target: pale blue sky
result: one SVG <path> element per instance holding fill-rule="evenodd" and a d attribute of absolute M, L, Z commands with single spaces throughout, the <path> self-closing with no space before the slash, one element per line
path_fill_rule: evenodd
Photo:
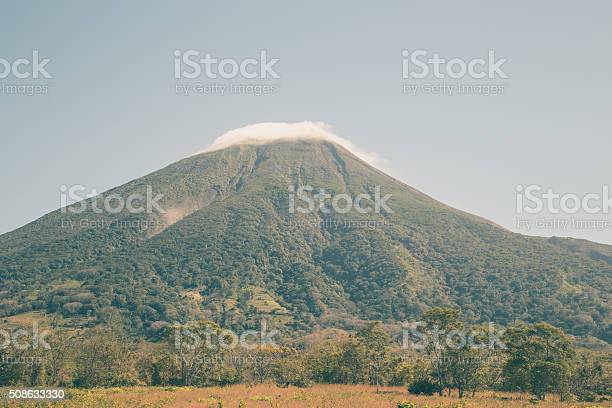
<path fill-rule="evenodd" d="M 40 2 L 4 4 L 0 21 L 0 57 L 10 61 L 31 55 L 34 48 L 51 61 L 47 67 L 53 78 L 47 81 L 21 81 L 51 86 L 47 95 L 32 96 L 0 94 L 1 127 L 0 180 L 4 193 L 0 215 L 0 233 L 11 230 L 59 207 L 59 185 L 81 184 L 103 191 L 155 170 L 203 148 L 225 131 L 257 122 L 310 120 L 328 122 L 337 134 L 387 159 L 393 175 L 443 202 L 490 219 L 510 229 L 515 229 L 515 185 L 538 184 L 563 192 L 583 193 L 596 192 L 611 182 L 612 124 L 611 75 L 612 3 L 606 1 L 579 3 L 566 1 L 518 2 L 423 2 L 391 1 L 380 4 L 362 1 L 335 3 L 324 1 L 294 2 L 165 2 L 149 1 L 89 3 L 76 1 Z M 509 76 L 503 96 L 404 95 L 402 91 L 401 50 L 423 49 L 465 59 L 485 56 L 490 48 L 508 60 L 504 67 Z M 193 49 L 238 59 L 256 55 L 264 48 L 271 57 L 278 58 L 279 91 L 272 95 L 181 96 L 174 93 L 173 50 Z M 542 231 L 537 234 L 583 237 L 612 244 L 612 231 Z M 0 83 L 19 83 L 9 77 Z"/>

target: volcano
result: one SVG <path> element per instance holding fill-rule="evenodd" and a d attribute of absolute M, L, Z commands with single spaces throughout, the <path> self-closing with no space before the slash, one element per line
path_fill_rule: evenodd
<path fill-rule="evenodd" d="M 511 232 L 492 222 L 445 205 L 390 176 L 368 163 L 368 155 L 355 153 L 350 145 L 313 128 L 285 136 L 281 128 L 272 130 L 273 137 L 230 137 L 215 143 L 214 147 L 99 195 L 55 211 L 0 237 L 0 315 L 7 317 L 35 313 L 47 317 L 56 316 L 62 324 L 74 326 L 101 324 L 120 317 L 134 332 L 148 337 L 165 324 L 205 319 L 236 330 L 257 326 L 256 322 L 265 317 L 270 325 L 304 333 L 325 327 L 350 328 L 363 320 L 381 320 L 392 324 L 415 319 L 432 306 L 459 307 L 468 321 L 507 324 L 518 321 L 551 323 L 575 335 L 591 335 L 610 342 L 610 295 L 606 289 L 612 286 L 612 247 L 570 239 L 530 237 Z M 159 208 L 143 204 L 157 195 Z M 130 196 L 138 206 L 135 212 L 126 206 Z M 376 208 L 377 195 L 387 200 Z M 259 135 L 267 133 L 265 125 L 257 130 Z"/>

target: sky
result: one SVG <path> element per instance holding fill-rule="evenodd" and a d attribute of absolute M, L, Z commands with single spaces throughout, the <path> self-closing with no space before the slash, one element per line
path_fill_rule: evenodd
<path fill-rule="evenodd" d="M 0 22 L 0 183 L 4 191 L 0 216 L 0 233 L 11 231 L 59 207 L 61 185 L 82 185 L 100 192 L 137 178 L 210 146 L 215 139 L 233 129 L 263 122 L 324 122 L 330 131 L 366 152 L 376 152 L 386 172 L 442 202 L 489 219 L 513 231 L 542 236 L 571 236 L 612 244 L 612 216 L 602 195 L 611 181 L 612 125 L 612 56 L 610 52 L 612 2 L 595 1 L 584 4 L 569 1 L 509 2 L 478 1 L 434 3 L 402 1 L 372 2 L 317 2 L 207 2 L 115 1 L 86 4 L 78 1 L 4 3 Z M 426 56 L 465 61 L 486 60 L 492 50 L 505 77 L 477 78 L 469 74 L 457 79 L 443 68 L 444 78 L 431 75 L 423 79 L 410 76 L 420 69 L 406 56 L 421 49 Z M 545 210 L 532 215 L 517 210 L 517 196 L 531 185 L 565 196 L 601 195 L 601 210 L 592 214 Z M 209 76 L 205 70 L 195 79 L 186 77 L 196 70 L 180 60 L 191 50 L 221 60 L 243 61 L 252 58 L 261 65 L 263 51 L 270 64 L 266 79 L 256 64 L 231 79 Z M 35 59 L 39 59 L 39 78 L 17 78 L 31 70 Z M 14 70 L 5 68 L 22 58 L 31 62 Z M 473 89 L 459 95 L 458 87 L 470 85 Z M 499 93 L 486 95 L 487 86 Z M 442 85 L 454 88 L 450 96 Z M 432 94 L 434 88 L 447 93 Z"/>

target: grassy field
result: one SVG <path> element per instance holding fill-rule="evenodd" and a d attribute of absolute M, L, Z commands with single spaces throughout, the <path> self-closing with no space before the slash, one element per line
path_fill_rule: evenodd
<path fill-rule="evenodd" d="M 358 408 L 396 408 L 399 401 L 409 401 L 419 408 L 462 408 L 473 407 L 498 408 L 531 407 L 553 408 L 572 407 L 612 407 L 611 403 L 563 403 L 552 397 L 548 401 L 540 402 L 531 401 L 528 395 L 492 392 L 478 394 L 473 398 L 467 398 L 462 401 L 455 397 L 430 397 L 407 395 L 405 389 L 400 387 L 381 387 L 379 391 L 375 387 L 359 385 L 318 385 L 305 389 L 291 387 L 287 388 L 279 388 L 273 385 L 237 385 L 226 387 L 196 388 L 174 387 L 132 387 L 88 390 L 68 390 L 70 398 L 64 401 L 47 405 L 58 407 L 94 407 L 98 408 L 113 407 L 133 408 L 138 407 L 187 407 L 236 408 L 240 407 L 255 408 L 306 408 L 317 407 Z M 3 400 L 1 406 L 35 406 L 35 404 L 10 402 Z"/>

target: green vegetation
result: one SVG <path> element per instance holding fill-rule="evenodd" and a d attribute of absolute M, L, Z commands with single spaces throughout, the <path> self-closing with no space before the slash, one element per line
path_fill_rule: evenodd
<path fill-rule="evenodd" d="M 577 336 L 611 342 L 610 293 L 612 270 L 609 246 L 580 241 L 534 238 L 511 233 L 485 220 L 448 207 L 366 165 L 343 148 L 322 142 L 299 142 L 257 146 L 244 146 L 193 156 L 110 191 L 117 194 L 146 193 L 147 186 L 164 195 L 160 203 L 166 214 L 96 214 L 89 210 L 79 214 L 57 211 L 0 238 L 0 316 L 12 317 L 38 312 L 65 328 L 90 327 L 112 321 L 123 325 L 130 334 L 155 339 L 166 325 L 206 319 L 235 330 L 252 329 L 263 316 L 275 327 L 301 335 L 321 326 L 350 329 L 362 321 L 381 320 L 391 324 L 413 319 L 435 305 L 461 308 L 462 318 L 471 323 L 492 321 L 503 325 L 544 321 Z M 387 202 L 393 212 L 333 214 L 288 212 L 288 186 L 304 184 L 336 193 L 374 193 L 375 185 L 392 198 Z"/>
<path fill-rule="evenodd" d="M 505 389 L 531 392 L 537 399 L 554 392 L 565 398 L 596 399 L 609 393 L 609 362 L 596 353 L 574 349 L 573 342 L 606 352 L 611 341 L 610 298 L 612 283 L 611 247 L 577 240 L 528 237 L 506 231 L 495 224 L 444 205 L 369 166 L 338 146 L 323 142 L 297 142 L 258 146 L 241 146 L 191 157 L 110 191 L 124 196 L 134 193 L 146 194 L 147 185 L 164 196 L 160 203 L 167 213 L 76 213 L 56 211 L 0 238 L 0 316 L 6 328 L 27 327 L 35 322 L 53 329 L 52 349 L 26 355 L 19 350 L 4 349 L 0 378 L 3 383 L 64 385 L 82 387 L 141 384 L 202 386 L 273 381 L 282 387 L 316 383 L 401 385 L 418 394 L 457 392 L 466 398 L 480 389 Z M 431 337 L 439 327 L 447 331 L 473 329 L 491 322 L 508 327 L 506 350 L 428 345 L 419 356 L 396 349 L 402 322 L 424 320 L 424 333 Z M 331 193 L 366 194 L 391 194 L 388 210 L 377 214 L 290 212 L 288 186 L 308 185 Z M 171 335 L 179 329 L 212 332 L 258 330 L 263 319 L 269 331 L 279 329 L 278 348 L 216 350 L 178 347 Z M 481 329 L 478 340 L 486 342 L 490 334 Z"/>
<path fill-rule="evenodd" d="M 377 387 L 400 386 L 414 394 L 430 395 L 448 390 L 448 398 L 452 392 L 459 398 L 473 398 L 477 392 L 496 390 L 528 392 L 541 401 L 551 394 L 559 395 L 562 401 L 604 401 L 612 395 L 612 363 L 609 354 L 574 349 L 567 334 L 548 324 L 510 326 L 501 339 L 507 348 L 495 349 L 451 346 L 446 338 L 440 338 L 443 347 L 428 347 L 421 352 L 402 347 L 381 322 L 368 322 L 349 335 L 313 343 L 297 342 L 285 344 L 227 348 L 213 339 L 225 332 L 213 322 L 202 322 L 166 327 L 162 336 L 155 342 L 143 342 L 114 328 L 98 327 L 70 333 L 55 330 L 47 339 L 51 348 L 23 349 L 13 346 L 0 350 L 0 386 L 53 386 L 86 388 L 99 387 L 121 387 L 134 385 L 208 387 L 242 383 L 253 384 L 275 383 L 279 387 L 309 387 L 315 384 L 365 384 Z M 427 330 L 452 328 L 466 331 L 474 329 L 458 318 L 457 311 L 444 308 L 433 308 L 421 317 L 427 324 Z M 195 333 L 199 334 L 210 333 L 212 341 L 193 342 Z"/>

